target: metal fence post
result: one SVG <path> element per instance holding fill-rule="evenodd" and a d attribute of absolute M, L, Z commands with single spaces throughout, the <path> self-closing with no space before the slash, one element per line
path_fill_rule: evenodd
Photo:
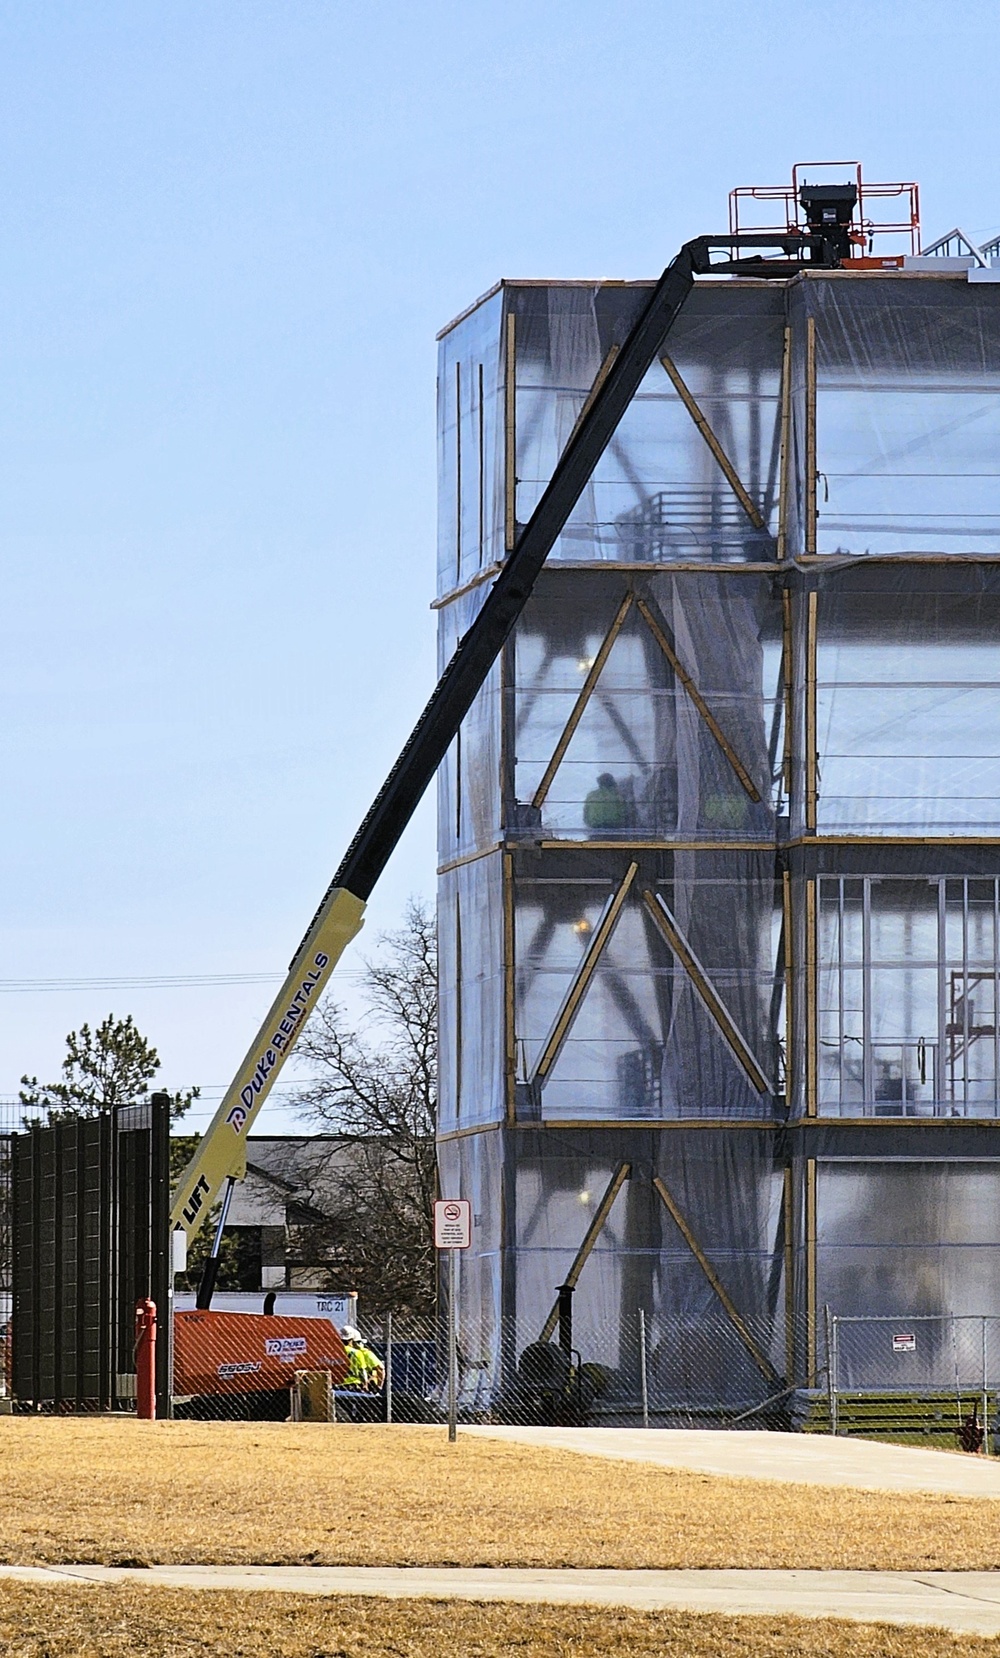
<path fill-rule="evenodd" d="M 989 1411 L 988 1378 L 988 1360 L 987 1319 L 984 1315 L 981 1321 L 982 1337 L 981 1341 L 982 1353 L 982 1385 L 983 1407 L 983 1451 L 987 1457 L 991 1455 L 990 1440 Z"/>
<path fill-rule="evenodd" d="M 832 1315 L 831 1323 L 832 1343 L 833 1413 L 834 1426 L 833 1430 L 835 1435 L 839 1434 L 839 1323 L 837 1315 Z"/>
<path fill-rule="evenodd" d="M 644 1310 L 639 1309 L 639 1342 L 642 1412 L 643 1427 L 648 1430 L 649 1424 L 646 1332 L 645 1314 Z"/>
<path fill-rule="evenodd" d="M 392 1312 L 386 1314 L 385 1331 L 385 1392 L 386 1422 L 391 1423 L 393 1419 L 392 1364 L 393 1354 Z"/>
<path fill-rule="evenodd" d="M 449 1259 L 448 1334 L 448 1442 L 455 1442 L 457 1437 L 457 1313 L 456 1309 L 457 1279 L 456 1262 L 457 1250 L 453 1247 L 448 1249 Z"/>
<path fill-rule="evenodd" d="M 953 1314 L 950 1319 L 955 1385 L 956 1419 L 956 1433 L 959 1437 L 960 1444 L 963 1425 L 960 1375 L 957 1336 L 956 1319 Z"/>
<path fill-rule="evenodd" d="M 836 1360 L 836 1320 L 828 1304 L 824 1304 L 824 1313 L 826 1345 L 828 1403 L 831 1435 L 837 1436 L 838 1426 Z"/>

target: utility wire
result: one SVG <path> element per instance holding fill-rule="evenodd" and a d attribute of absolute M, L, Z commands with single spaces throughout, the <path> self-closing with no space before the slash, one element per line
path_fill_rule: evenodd
<path fill-rule="evenodd" d="M 280 983 L 286 975 L 273 972 L 191 975 L 158 975 L 31 979 L 0 979 L 0 994 L 31 994 L 90 989 L 155 989 L 200 988 Z M 338 971 L 337 979 L 350 979 L 364 976 L 360 971 Z"/>

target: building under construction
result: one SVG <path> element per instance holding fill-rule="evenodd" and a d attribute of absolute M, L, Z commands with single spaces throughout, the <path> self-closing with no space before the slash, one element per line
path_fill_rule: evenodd
<path fill-rule="evenodd" d="M 556 1334 L 561 1291 L 564 1346 L 614 1372 L 607 1410 L 631 1408 L 640 1312 L 653 1410 L 737 1411 L 819 1381 L 824 1365 L 824 1308 L 842 1315 L 998 1314 L 1000 1025 L 1000 270 L 958 233 L 921 255 L 915 186 L 868 186 L 857 169 L 800 168 L 787 188 L 733 192 L 731 229 L 826 225 L 843 248 L 841 267 L 700 277 L 577 504 L 439 776 L 442 1191 L 473 1201 L 474 1247 L 461 1263 L 460 1323 L 466 1399 L 496 1406 L 524 1381 L 524 1351 Z M 505 280 L 440 336 L 438 613 L 442 665 L 470 625 L 653 284 Z M 928 1337 L 919 1359 L 932 1382 L 945 1359 Z"/>

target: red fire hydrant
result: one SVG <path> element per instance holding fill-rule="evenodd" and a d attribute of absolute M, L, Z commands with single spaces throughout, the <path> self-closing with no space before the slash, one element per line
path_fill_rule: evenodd
<path fill-rule="evenodd" d="M 155 1364 L 157 1315 L 155 1303 L 149 1299 L 142 1299 L 137 1302 L 135 1320 L 136 1388 L 137 1417 L 141 1419 L 155 1420 L 156 1408 Z"/>

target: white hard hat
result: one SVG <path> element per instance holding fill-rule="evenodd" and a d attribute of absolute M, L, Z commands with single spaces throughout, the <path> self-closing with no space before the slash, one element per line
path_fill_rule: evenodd
<path fill-rule="evenodd" d="M 347 1325 L 341 1328 L 340 1334 L 343 1340 L 358 1341 L 362 1340 L 360 1331 L 355 1326 Z"/>

